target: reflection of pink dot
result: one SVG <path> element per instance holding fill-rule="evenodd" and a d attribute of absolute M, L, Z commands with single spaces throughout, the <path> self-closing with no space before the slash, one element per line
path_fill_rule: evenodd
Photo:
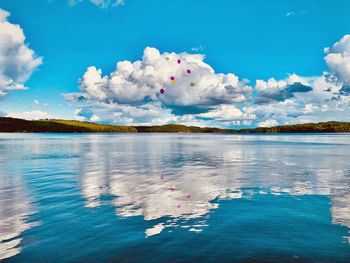
<path fill-rule="evenodd" d="M 178 58 L 177 63 L 180 64 L 181 62 L 180 58 L 179 60 Z"/>
<path fill-rule="evenodd" d="M 180 208 L 180 205 L 178 205 L 177 208 Z"/>
<path fill-rule="evenodd" d="M 163 94 L 164 93 L 164 89 L 160 89 L 160 93 Z"/>
<path fill-rule="evenodd" d="M 161 179 L 163 180 L 164 179 L 164 175 L 161 175 L 160 178 Z"/>
<path fill-rule="evenodd" d="M 175 79 L 174 76 L 170 76 L 172 77 L 169 79 L 174 80 Z"/>
<path fill-rule="evenodd" d="M 187 199 L 189 199 L 191 196 L 192 195 L 187 195 Z"/>
<path fill-rule="evenodd" d="M 190 74 L 191 72 L 190 68 L 189 70 L 188 68 L 187 73 Z"/>

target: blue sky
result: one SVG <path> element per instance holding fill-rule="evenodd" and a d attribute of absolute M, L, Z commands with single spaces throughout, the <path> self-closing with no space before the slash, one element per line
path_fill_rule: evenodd
<path fill-rule="evenodd" d="M 347 37 L 350 32 L 350 2 L 345 0 L 323 1 L 223 1 L 205 0 L 153 1 L 125 0 L 121 2 L 102 0 L 0 0 L 0 8 L 11 14 L 2 21 L 21 26 L 26 37 L 22 44 L 34 52 L 32 60 L 42 58 L 41 64 L 31 67 L 27 62 L 28 71 L 15 73 L 26 77 L 14 79 L 12 83 L 22 84 L 29 89 L 9 88 L 8 81 L 0 86 L 7 94 L 0 97 L 0 111 L 6 116 L 30 118 L 45 117 L 86 120 L 128 125 L 178 123 L 235 128 L 239 128 L 327 120 L 340 120 L 349 121 L 348 89 L 349 85 L 348 66 L 350 43 Z M 170 94 L 165 79 L 175 72 L 170 66 L 169 72 L 159 70 L 157 59 L 164 61 L 164 52 L 172 52 L 184 61 L 181 69 L 176 69 L 178 76 L 188 67 L 199 68 L 190 75 L 195 77 L 197 90 L 187 91 L 175 86 L 179 93 Z M 116 63 L 120 61 L 144 61 L 143 57 L 155 58 L 149 65 L 158 72 L 148 78 L 137 79 L 132 83 L 127 83 L 129 77 L 123 75 L 122 82 L 106 81 L 97 88 L 91 81 L 98 75 L 98 69 L 102 70 L 101 77 L 122 74 L 116 71 Z M 8 65 L 0 64 L 0 71 L 7 80 L 14 75 Z M 134 100 L 124 97 L 122 89 L 130 89 L 141 97 Z M 7 54 L 11 43 L 0 44 L 0 54 Z M 239 78 L 239 82 L 223 79 L 230 73 Z M 80 92 L 84 100 L 76 100 L 77 96 L 61 96 Z M 147 47 L 154 47 L 159 53 L 152 50 L 145 56 L 144 51 Z M 8 34 L 4 27 L 0 27 L 0 37 Z M 216 73 L 206 71 L 202 60 Z M 141 69 L 133 67 L 128 74 L 135 74 Z M 299 92 L 295 83 L 308 87 Z M 160 84 L 167 91 L 159 97 Z M 334 61 L 333 54 L 340 54 L 342 59 Z M 202 54 L 206 57 L 194 57 L 190 54 Z M 341 48 L 331 48 L 338 42 Z M 101 92 L 102 96 L 97 96 L 95 92 Z M 323 50 L 330 47 L 328 54 Z M 143 88 L 147 84 L 149 89 Z"/>

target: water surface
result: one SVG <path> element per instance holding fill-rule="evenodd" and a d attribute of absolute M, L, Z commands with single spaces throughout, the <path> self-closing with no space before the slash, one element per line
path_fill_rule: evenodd
<path fill-rule="evenodd" d="M 0 261 L 9 262 L 255 262 L 263 261 L 278 262 L 350 262 L 350 134 L 242 135 L 194 134 L 0 134 Z"/>

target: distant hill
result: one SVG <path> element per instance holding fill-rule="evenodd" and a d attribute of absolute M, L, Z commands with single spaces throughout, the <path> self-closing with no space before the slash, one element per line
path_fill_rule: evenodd
<path fill-rule="evenodd" d="M 26 132 L 43 133 L 47 132 L 56 133 L 130 133 L 141 132 L 180 133 L 319 133 L 350 132 L 350 122 L 341 122 L 333 121 L 316 123 L 312 123 L 278 126 L 267 128 L 262 127 L 251 129 L 243 129 L 239 130 L 227 129 L 211 128 L 207 127 L 203 128 L 194 126 L 188 126 L 176 124 L 169 124 L 161 126 L 123 126 L 99 124 L 93 123 L 68 120 L 36 120 L 31 121 L 20 119 L 5 117 L 0 117 L 0 132 Z"/>
<path fill-rule="evenodd" d="M 172 133 L 238 133 L 241 131 L 239 130 L 222 129 L 216 128 L 207 128 L 209 127 L 204 128 L 193 126 L 188 126 L 176 124 L 166 124 L 168 125 L 158 126 L 135 126 L 138 132 L 151 132 Z"/>
<path fill-rule="evenodd" d="M 311 123 L 291 125 L 277 126 L 268 128 L 262 127 L 251 129 L 244 129 L 236 130 L 230 129 L 208 128 L 209 127 L 203 128 L 192 126 L 179 125 L 171 124 L 160 126 L 135 126 L 138 132 L 182 132 L 189 133 L 187 132 L 198 133 L 319 133 L 350 132 L 350 122 L 346 122 L 328 121 L 330 122 Z"/>
<path fill-rule="evenodd" d="M 5 117 L 0 117 L 0 132 L 41 132 L 64 133 L 92 133 L 96 132 L 105 133 L 127 133 L 138 132 L 134 127 L 110 125 L 98 124 L 87 122 L 74 121 L 66 120 L 36 120 L 31 121 L 20 119 L 11 118 Z"/>

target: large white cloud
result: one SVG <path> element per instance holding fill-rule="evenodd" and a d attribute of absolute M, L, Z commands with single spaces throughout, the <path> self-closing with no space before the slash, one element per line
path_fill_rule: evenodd
<path fill-rule="evenodd" d="M 192 115 L 185 118 L 193 124 L 194 117 L 198 117 L 195 122 L 200 123 L 202 119 L 214 114 L 227 114 L 236 108 L 233 104 L 241 104 L 249 100 L 252 92 L 252 87 L 248 85 L 248 80 L 241 80 L 235 75 L 231 73 L 227 74 L 215 73 L 214 69 L 204 62 L 204 55 L 183 53 L 179 54 L 166 52 L 161 54 L 156 48 L 146 47 L 141 61 L 132 62 L 128 61 L 118 62 L 115 70 L 109 75 L 103 75 L 101 70 L 93 66 L 88 68 L 81 79 L 79 87 L 82 92 L 64 94 L 65 99 L 75 102 L 87 102 L 90 106 L 97 103 L 104 106 L 96 111 L 108 108 L 113 114 L 113 120 L 117 119 L 122 123 L 136 122 L 153 123 L 158 120 L 157 124 L 163 124 L 165 119 L 174 122 L 184 121 L 184 115 Z M 220 119 L 237 116 L 238 119 L 253 118 L 244 114 L 237 106 L 238 115 L 229 115 Z M 224 109 L 225 113 L 218 113 Z M 105 112 L 102 116 L 107 116 Z"/>
<path fill-rule="evenodd" d="M 213 105 L 217 105 L 225 103 L 235 103 L 245 101 L 252 89 L 245 81 L 239 81 L 238 77 L 233 74 L 216 74 L 212 68 L 207 64 L 203 62 L 204 56 L 184 53 L 179 54 L 171 53 L 165 53 L 161 54 L 157 49 L 148 47 L 144 51 L 143 59 L 132 63 L 128 61 L 117 62 L 116 70 L 109 75 L 102 76 L 102 71 L 93 67 L 88 68 L 80 82 L 81 93 L 66 94 L 65 97 L 72 100 L 94 100 L 112 103 L 140 105 L 148 101 L 160 101 L 162 105 L 167 107 L 186 106 L 193 106 L 204 109 Z M 175 77 L 175 83 L 172 83 L 171 77 Z M 159 93 L 161 89 L 164 89 L 164 94 Z M 192 73 L 187 73 L 188 69 Z"/>
<path fill-rule="evenodd" d="M 335 43 L 331 49 L 327 49 L 328 53 L 325 57 L 325 60 L 330 71 L 337 79 L 341 83 L 349 87 L 350 85 L 350 35 L 345 35 L 340 41 Z M 347 92 L 350 93 L 350 90 Z"/>
<path fill-rule="evenodd" d="M 30 76 L 37 66 L 42 63 L 42 58 L 36 57 L 33 50 L 31 50 L 25 42 L 25 37 L 20 26 L 8 22 L 7 17 L 11 14 L 4 10 L 0 9 L 0 96 L 6 95 L 9 90 L 20 90 L 27 89 L 23 84 Z"/>

